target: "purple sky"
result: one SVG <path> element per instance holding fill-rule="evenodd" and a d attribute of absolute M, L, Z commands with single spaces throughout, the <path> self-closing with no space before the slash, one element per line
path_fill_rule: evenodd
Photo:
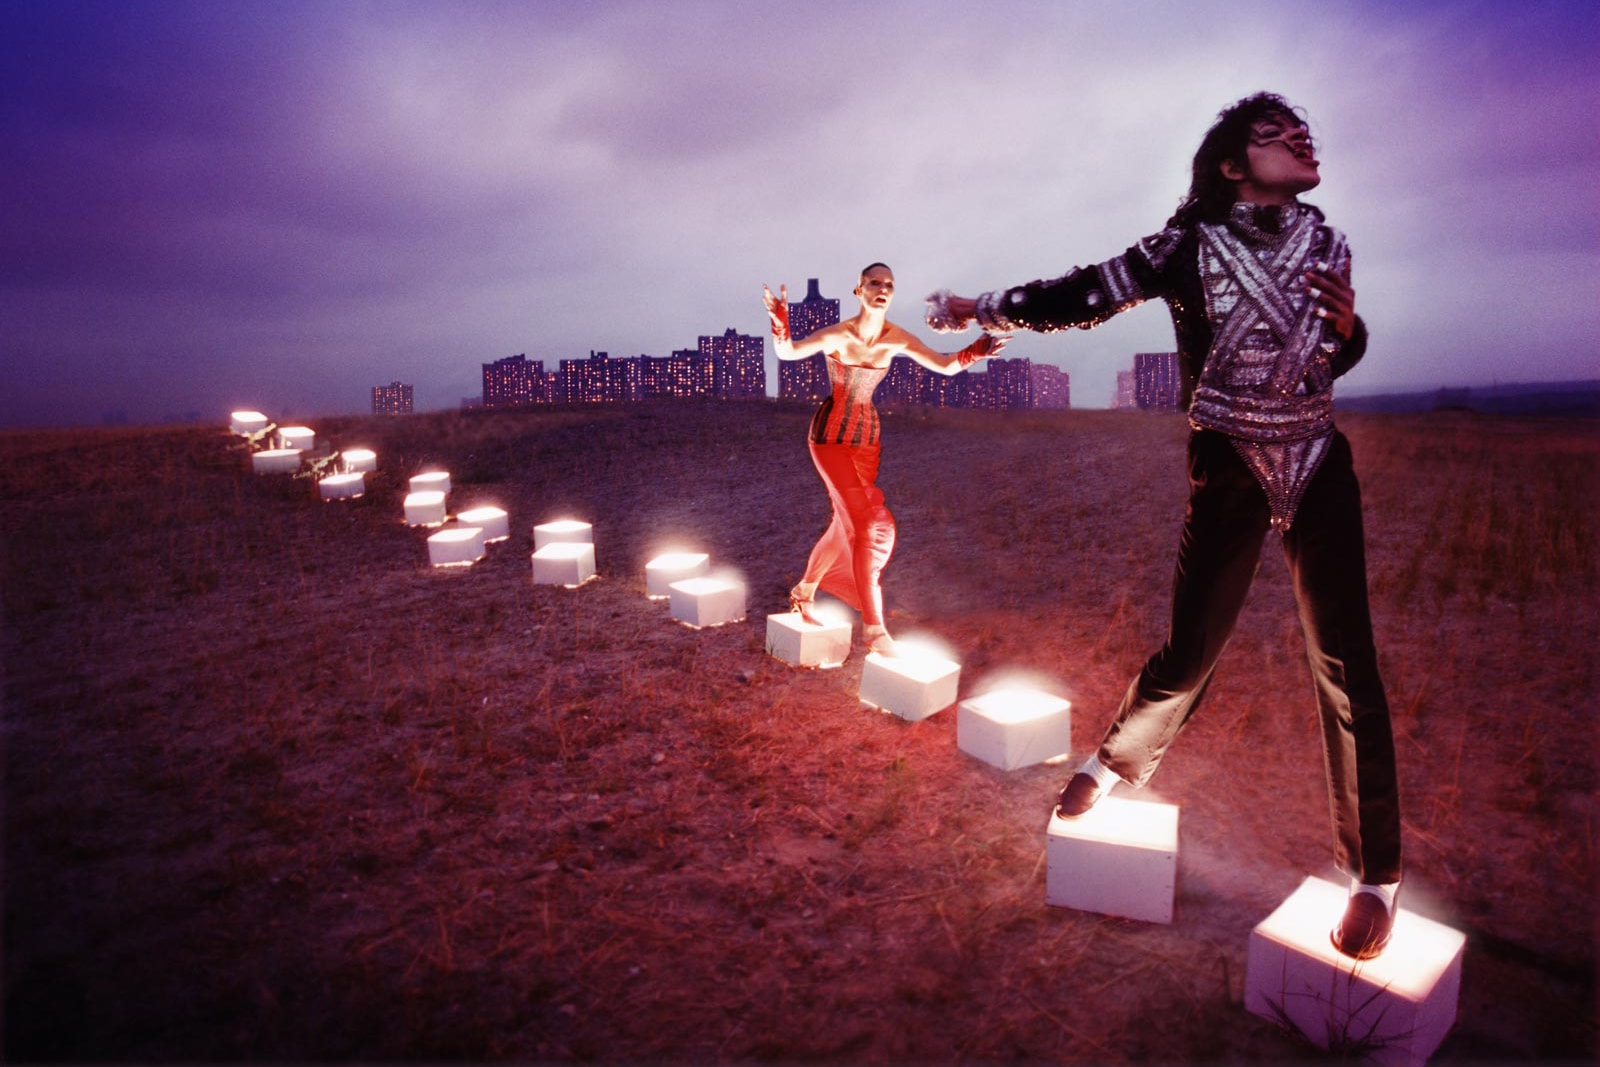
<path fill-rule="evenodd" d="M 1350 393 L 1600 377 L 1600 3 L 1285 0 L 757 4 L 741 2 L 195 2 L 14 0 L 0 14 L 0 321 L 0 426 L 95 423 L 112 410 L 144 423 L 192 412 L 219 421 L 240 405 L 288 418 L 366 410 L 372 384 L 411 381 L 420 408 L 448 407 L 478 392 L 480 363 L 522 352 L 553 365 L 590 352 L 663 355 L 727 328 L 765 332 L 759 286 L 787 282 L 795 299 L 812 276 L 852 314 L 855 271 L 874 259 L 894 265 L 901 295 L 890 317 L 921 331 L 921 296 L 940 285 L 971 294 L 1106 259 L 1163 223 L 1183 190 L 1197 139 L 1220 107 L 1259 88 L 1280 91 L 1308 109 L 1324 162 L 1324 186 L 1310 195 L 1351 238 L 1359 307 L 1374 335 L 1368 358 L 1341 386 Z M 1104 407 L 1132 352 L 1171 349 L 1166 309 L 1151 304 L 1090 333 L 1019 337 L 1008 352 L 1070 370 L 1076 407 Z"/>

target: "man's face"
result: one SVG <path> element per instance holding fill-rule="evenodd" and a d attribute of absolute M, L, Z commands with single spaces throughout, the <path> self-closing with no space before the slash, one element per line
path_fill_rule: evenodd
<path fill-rule="evenodd" d="M 1320 181 L 1314 144 L 1305 125 L 1293 116 L 1280 114 L 1263 118 L 1253 124 L 1245 153 L 1244 179 L 1241 183 L 1241 194 L 1247 193 L 1247 185 L 1257 192 L 1294 196 L 1316 187 Z"/>

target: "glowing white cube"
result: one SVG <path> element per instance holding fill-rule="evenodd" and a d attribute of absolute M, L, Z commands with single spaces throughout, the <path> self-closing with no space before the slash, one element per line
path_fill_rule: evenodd
<path fill-rule="evenodd" d="M 294 473 L 300 468 L 302 457 L 302 450 L 290 448 L 261 450 L 252 454 L 252 469 L 256 474 L 279 473 Z"/>
<path fill-rule="evenodd" d="M 1052 814 L 1048 829 L 1046 904 L 1151 922 L 1171 923 L 1175 896 L 1178 846 L 1178 806 L 1107 796 L 1083 815 L 1069 819 Z"/>
<path fill-rule="evenodd" d="M 533 581 L 538 584 L 553 584 L 574 587 L 582 584 L 595 576 L 594 544 L 575 542 L 558 542 L 543 546 L 531 554 Z"/>
<path fill-rule="evenodd" d="M 887 656 L 872 651 L 865 657 L 858 698 L 864 703 L 892 713 L 904 719 L 915 721 L 930 716 L 956 702 L 960 665 L 933 654 L 906 654 Z"/>
<path fill-rule="evenodd" d="M 738 621 L 746 616 L 746 586 L 737 579 L 702 576 L 682 580 L 669 585 L 670 609 L 673 618 L 693 627 L 710 627 Z"/>
<path fill-rule="evenodd" d="M 430 563 L 435 567 L 456 566 L 468 566 L 483 558 L 485 541 L 483 528 L 475 526 L 455 526 L 432 534 L 428 539 Z"/>
<path fill-rule="evenodd" d="M 443 524 L 447 518 L 445 493 L 435 490 L 408 493 L 404 501 L 405 523 L 410 526 L 435 526 Z"/>
<path fill-rule="evenodd" d="M 1438 1047 L 1456 1020 L 1465 935 L 1398 907 L 1390 943 L 1378 957 L 1359 962 L 1336 952 L 1329 934 L 1338 923 L 1347 903 L 1348 887 L 1309 877 L 1276 910 L 1253 930 L 1248 945 L 1245 1009 L 1281 1024 L 1287 1023 L 1319 1047 L 1345 1052 L 1357 1051 L 1378 1064 L 1420 1067 Z"/>
<path fill-rule="evenodd" d="M 254 411 L 236 411 L 231 413 L 230 432 L 239 435 L 248 435 L 257 433 L 266 428 L 269 423 L 268 419 L 264 414 Z"/>
<path fill-rule="evenodd" d="M 373 472 L 377 470 L 377 458 L 376 453 L 368 449 L 350 449 L 342 452 L 340 456 L 344 471 L 348 473 L 365 472 Z"/>
<path fill-rule="evenodd" d="M 310 428 L 303 426 L 281 427 L 278 432 L 279 443 L 282 448 L 298 449 L 303 451 L 310 450 L 315 446 L 315 432 Z"/>
<path fill-rule="evenodd" d="M 670 585 L 675 582 L 707 574 L 709 570 L 709 555 L 702 553 L 668 553 L 656 557 L 646 564 L 647 596 L 652 599 L 664 599 L 670 597 Z"/>
<path fill-rule="evenodd" d="M 550 544 L 561 543 L 593 543 L 592 524 L 575 520 L 562 520 L 537 525 L 533 528 L 535 549 L 540 549 Z"/>
<path fill-rule="evenodd" d="M 411 492 L 436 491 L 447 494 L 451 489 L 451 482 L 449 472 L 435 471 L 422 473 L 411 477 L 409 481 L 409 488 Z"/>
<path fill-rule="evenodd" d="M 364 493 L 364 473 L 346 473 L 327 476 L 319 481 L 319 493 L 322 500 L 359 499 Z"/>
<path fill-rule="evenodd" d="M 485 543 L 493 543 L 509 539 L 509 519 L 506 511 L 496 506 L 481 506 L 459 513 L 457 519 L 463 524 L 482 527 L 484 534 Z"/>
<path fill-rule="evenodd" d="M 957 711 L 957 736 L 959 749 L 985 762 L 1005 770 L 1033 765 L 1066 754 L 1070 749 L 1070 701 L 1047 693 L 1025 688 L 1003 688 L 962 701 Z"/>
<path fill-rule="evenodd" d="M 769 655 L 795 666 L 831 668 L 841 666 L 851 650 L 851 624 L 845 621 L 816 625 L 805 622 L 798 612 L 770 613 L 767 618 L 766 649 Z"/>

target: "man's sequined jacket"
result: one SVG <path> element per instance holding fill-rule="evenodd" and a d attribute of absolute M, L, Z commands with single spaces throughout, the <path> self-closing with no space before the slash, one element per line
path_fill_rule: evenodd
<path fill-rule="evenodd" d="M 979 321 L 989 327 L 1050 332 L 1076 327 L 1090 328 L 1149 299 L 1161 299 L 1167 303 L 1174 323 L 1180 380 L 1180 408 L 1187 412 L 1196 382 L 1213 341 L 1213 322 L 1208 314 L 1198 235 L 1194 226 L 1172 226 L 1135 243 L 1121 255 L 1097 265 L 1077 268 L 1054 280 L 1039 281 L 984 295 L 979 301 Z M 1364 356 L 1368 340 L 1365 324 L 1357 316 L 1352 337 L 1341 344 L 1329 363 L 1334 379 L 1346 373 Z M 1236 211 L 1250 211 L 1258 224 L 1273 225 L 1273 209 L 1236 204 Z"/>

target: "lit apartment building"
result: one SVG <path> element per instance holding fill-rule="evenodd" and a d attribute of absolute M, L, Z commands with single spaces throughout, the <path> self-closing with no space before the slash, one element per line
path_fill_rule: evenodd
<path fill-rule="evenodd" d="M 1137 407 L 1143 410 L 1177 411 L 1180 392 L 1177 354 L 1173 352 L 1157 353 L 1136 353 L 1134 359 L 1135 396 Z"/>
<path fill-rule="evenodd" d="M 1131 409 L 1136 407 L 1136 391 L 1135 376 L 1132 370 L 1117 371 L 1117 382 L 1112 404 L 1113 409 Z"/>
<path fill-rule="evenodd" d="M 761 336 L 739 334 L 732 327 L 719 336 L 700 336 L 698 352 L 704 357 L 717 361 L 716 396 L 721 399 L 766 398 L 765 343 Z"/>
<path fill-rule="evenodd" d="M 639 356 L 639 395 L 641 399 L 691 399 L 715 396 L 717 359 L 703 356 L 698 350 L 680 349 L 665 357 Z"/>
<path fill-rule="evenodd" d="M 560 397 L 568 404 L 625 403 L 639 399 L 640 361 L 631 358 L 611 359 L 605 351 L 592 351 L 587 359 L 560 360 L 558 373 Z"/>
<path fill-rule="evenodd" d="M 779 399 L 819 399 L 828 395 L 830 388 L 824 354 L 819 354 L 800 360 L 780 361 L 778 365 L 779 391 Z M 816 277 L 808 281 L 807 294 L 802 301 L 788 303 L 791 336 L 796 339 L 804 338 L 819 329 L 840 322 L 840 300 L 821 297 Z"/>
<path fill-rule="evenodd" d="M 1039 409 L 1066 409 L 1071 408 L 1070 375 L 1060 368 L 1053 365 L 1040 363 L 1031 365 L 1031 386 L 1033 407 Z"/>
<path fill-rule="evenodd" d="M 529 361 L 524 353 L 482 365 L 482 405 L 487 408 L 515 406 L 546 402 L 550 399 L 542 361 Z"/>
<path fill-rule="evenodd" d="M 371 392 L 372 413 L 376 415 L 392 415 L 409 414 L 413 412 L 413 385 L 395 381 L 385 386 L 373 386 Z"/>

